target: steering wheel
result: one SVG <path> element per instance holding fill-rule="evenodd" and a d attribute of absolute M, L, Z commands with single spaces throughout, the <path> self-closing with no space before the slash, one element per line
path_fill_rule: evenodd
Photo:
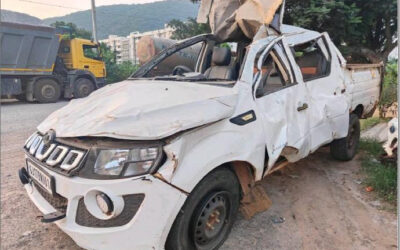
<path fill-rule="evenodd" d="M 191 70 L 189 67 L 182 65 L 179 65 L 175 66 L 172 72 L 172 75 L 178 75 L 183 76 L 184 73 L 192 72 L 192 68 Z"/>

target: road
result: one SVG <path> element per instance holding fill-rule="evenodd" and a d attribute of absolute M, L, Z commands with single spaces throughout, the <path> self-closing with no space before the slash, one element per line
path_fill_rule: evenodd
<path fill-rule="evenodd" d="M 268 177 L 260 183 L 265 189 L 274 204 L 269 210 L 259 214 L 250 220 L 245 220 L 240 214 L 229 237 L 221 249 L 227 250 L 238 249 L 383 249 L 397 249 L 396 217 L 393 207 L 377 199 L 375 194 L 365 192 L 360 180 L 363 180 L 358 159 L 345 163 L 336 161 L 331 158 L 326 147 L 318 152 L 278 173 Z M 42 120 L 53 111 L 65 105 L 66 101 L 53 104 L 29 104 L 12 101 L 3 101 L 1 108 L 1 249 L 79 249 L 73 241 L 53 224 L 43 224 L 36 218 L 40 213 L 27 196 L 17 176 L 17 170 L 25 164 L 22 148 L 24 142 Z"/>

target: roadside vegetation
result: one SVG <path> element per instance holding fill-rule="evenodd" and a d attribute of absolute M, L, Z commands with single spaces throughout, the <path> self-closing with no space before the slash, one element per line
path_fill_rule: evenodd
<path fill-rule="evenodd" d="M 375 140 L 369 139 L 361 139 L 360 145 L 362 168 L 366 175 L 365 183 L 367 187 L 372 187 L 381 197 L 390 202 L 395 202 L 397 195 L 397 167 L 395 163 L 388 161 L 383 161 L 382 158 L 384 151 L 382 144 Z M 361 121 L 361 130 L 366 130 L 382 122 L 386 122 L 390 120 L 390 118 L 385 118 L 387 110 L 390 107 L 397 101 L 397 79 L 398 75 L 397 68 L 397 60 L 392 60 L 387 62 L 385 70 L 385 74 L 381 97 L 379 105 L 379 117 L 372 117 Z"/>
<path fill-rule="evenodd" d="M 395 202 L 396 200 L 397 194 L 396 190 L 397 186 L 397 165 L 391 162 L 381 161 L 380 159 L 384 151 L 381 144 L 375 140 L 367 139 L 362 139 L 360 142 L 360 149 L 362 157 L 362 169 L 366 174 L 366 178 L 364 182 L 367 188 L 370 187 L 378 193 L 381 197 L 390 202 Z"/>

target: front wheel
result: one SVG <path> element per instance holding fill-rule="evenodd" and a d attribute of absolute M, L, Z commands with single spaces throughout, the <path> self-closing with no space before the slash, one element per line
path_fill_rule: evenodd
<path fill-rule="evenodd" d="M 357 151 L 359 145 L 360 133 L 360 124 L 358 116 L 355 114 L 350 114 L 349 128 L 348 135 L 344 138 L 338 139 L 333 141 L 330 146 L 330 150 L 331 154 L 335 159 L 343 161 L 348 161 L 353 159 Z"/>
<path fill-rule="evenodd" d="M 166 246 L 166 250 L 205 250 L 218 249 L 223 243 L 229 234 L 238 211 L 240 198 L 240 185 L 236 176 L 230 169 L 224 168 L 220 168 L 207 175 L 196 187 L 189 196 L 180 212 L 176 218 L 167 239 Z"/>

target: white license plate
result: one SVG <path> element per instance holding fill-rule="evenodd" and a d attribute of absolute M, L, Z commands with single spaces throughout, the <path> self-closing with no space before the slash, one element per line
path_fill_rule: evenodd
<path fill-rule="evenodd" d="M 38 167 L 29 161 L 27 161 L 27 170 L 30 177 L 31 178 L 38 184 L 51 194 L 53 194 L 54 186 L 54 179 Z"/>

